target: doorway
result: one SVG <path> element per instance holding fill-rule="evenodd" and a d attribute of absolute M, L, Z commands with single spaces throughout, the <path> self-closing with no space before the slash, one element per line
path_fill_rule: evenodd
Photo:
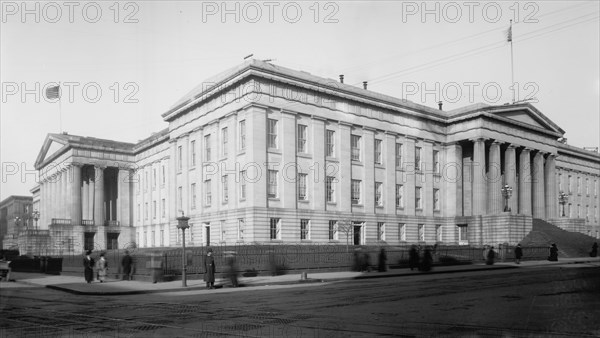
<path fill-rule="evenodd" d="M 362 223 L 355 222 L 353 226 L 353 244 L 356 245 L 362 245 Z"/>
<path fill-rule="evenodd" d="M 208 246 L 209 246 L 211 242 L 210 233 L 210 223 L 206 223 L 204 224 L 205 240 L 205 245 Z"/>

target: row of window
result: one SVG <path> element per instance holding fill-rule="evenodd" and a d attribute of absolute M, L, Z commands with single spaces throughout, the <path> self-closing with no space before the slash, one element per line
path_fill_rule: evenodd
<path fill-rule="evenodd" d="M 585 213 L 585 217 L 586 221 L 590 221 L 591 216 L 590 211 L 590 206 L 586 205 Z M 567 214 L 569 218 L 573 217 L 573 210 L 572 205 L 570 202 L 568 205 L 568 210 L 566 210 L 566 214 Z M 579 203 L 576 209 L 576 218 L 581 218 L 581 211 L 582 207 Z M 594 218 L 594 222 L 598 222 L 598 210 L 597 206 L 594 206 L 594 215 L 593 213 Z"/>
<path fill-rule="evenodd" d="M 574 179 L 572 175 L 568 175 L 567 190 L 568 194 L 573 194 L 575 190 L 577 194 L 582 194 L 582 177 L 578 176 L 576 180 L 576 189 L 573 189 Z M 593 195 L 597 197 L 598 191 L 598 181 L 594 179 L 593 186 L 590 182 L 589 178 L 585 178 L 585 193 L 588 197 L 590 194 L 590 188 L 593 187 Z M 562 173 L 559 173 L 559 177 L 558 181 L 559 187 L 559 191 L 563 191 Z"/>
<path fill-rule="evenodd" d="M 161 199 L 160 211 L 157 208 L 157 201 L 152 201 L 152 219 L 156 219 L 158 217 L 159 211 L 161 216 L 161 220 L 166 218 L 166 210 L 167 210 L 165 197 L 164 199 Z M 148 220 L 149 218 L 149 214 L 150 210 L 149 206 L 149 202 L 145 202 L 144 205 L 144 220 Z M 142 219 L 141 216 L 141 212 L 142 212 L 140 203 L 138 203 L 137 206 L 137 218 L 138 222 Z"/>
<path fill-rule="evenodd" d="M 328 240 L 342 240 L 352 238 L 352 244 L 363 244 L 364 222 L 354 222 L 348 221 L 328 220 Z M 270 218 L 270 240 L 282 240 L 281 225 L 283 221 L 279 218 Z M 311 219 L 300 219 L 298 231 L 301 240 L 311 240 Z M 384 222 L 377 222 L 377 241 L 395 240 L 392 238 L 387 238 L 386 233 L 386 228 L 387 224 Z M 396 240 L 400 242 L 407 241 L 407 225 L 404 223 L 397 223 L 397 236 Z M 426 241 L 426 224 L 417 224 L 417 241 Z M 441 242 L 444 240 L 443 235 L 442 226 L 439 224 L 435 226 L 435 241 Z"/>
<path fill-rule="evenodd" d="M 157 168 L 152 168 L 152 180 L 149 179 L 149 175 L 150 171 L 148 170 L 144 170 L 143 182 L 140 181 L 141 178 L 138 175 L 138 180 L 139 184 L 135 185 L 137 186 L 136 193 L 139 194 L 140 192 L 140 186 L 143 186 L 144 192 L 148 191 L 150 187 L 150 183 L 152 182 L 151 189 L 155 190 L 158 185 L 159 176 L 158 173 Z M 167 172 L 166 171 L 166 167 L 164 164 L 160 166 L 160 183 L 161 187 L 164 187 L 166 183 Z"/>
<path fill-rule="evenodd" d="M 246 124 L 245 120 L 238 121 L 238 150 L 241 152 L 246 149 Z M 228 127 L 223 127 L 220 132 L 221 152 L 220 156 L 224 157 L 228 156 L 229 146 L 229 136 Z M 208 134 L 204 136 L 203 160 L 207 162 L 212 160 L 212 134 Z M 190 166 L 193 167 L 197 165 L 196 140 L 192 140 L 190 143 Z M 184 155 L 182 146 L 178 146 L 177 151 L 177 168 L 179 173 L 183 168 L 183 159 Z"/>

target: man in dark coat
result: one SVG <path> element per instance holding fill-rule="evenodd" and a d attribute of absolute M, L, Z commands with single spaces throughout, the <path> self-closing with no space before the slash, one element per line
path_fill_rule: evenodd
<path fill-rule="evenodd" d="M 209 289 L 213 289 L 214 287 L 216 267 L 214 259 L 213 255 L 212 257 L 213 252 L 212 248 L 209 248 L 206 255 L 204 263 L 205 267 L 204 281 L 206 282 L 206 287 Z"/>
<path fill-rule="evenodd" d="M 487 253 L 486 258 L 486 264 L 489 265 L 493 265 L 494 263 L 495 255 L 495 251 L 493 246 L 491 246 Z"/>
<path fill-rule="evenodd" d="M 516 264 L 520 264 L 520 261 L 523 255 L 521 245 L 519 244 L 518 243 L 514 250 Z"/>
<path fill-rule="evenodd" d="M 596 241 L 592 246 L 592 251 L 590 253 L 590 257 L 596 257 L 598 253 L 598 245 Z"/>
<path fill-rule="evenodd" d="M 419 267 L 419 254 L 415 245 L 412 245 L 410 250 L 409 253 L 409 258 L 408 262 L 409 264 L 409 268 L 412 270 Z"/>
<path fill-rule="evenodd" d="M 131 280 L 131 275 L 132 259 L 127 250 L 126 250 L 121 262 L 123 275 L 122 278 L 123 280 L 128 279 L 126 280 Z"/>
<path fill-rule="evenodd" d="M 426 247 L 424 251 L 423 258 L 419 267 L 419 270 L 424 271 L 430 271 L 432 267 L 433 261 L 433 257 L 431 253 L 430 247 Z"/>
<path fill-rule="evenodd" d="M 557 247 L 555 243 L 554 242 L 550 248 L 550 254 L 548 258 L 549 261 L 558 261 L 558 251 Z"/>
<path fill-rule="evenodd" d="M 378 259 L 378 270 L 379 272 L 383 272 L 387 271 L 387 257 L 386 252 L 384 248 L 381 248 Z"/>
<path fill-rule="evenodd" d="M 94 260 L 91 256 L 92 251 L 87 249 L 86 254 L 86 258 L 85 256 L 83 260 L 84 270 L 84 276 L 87 283 L 91 283 L 93 280 L 93 269 L 95 265 L 95 261 Z"/>

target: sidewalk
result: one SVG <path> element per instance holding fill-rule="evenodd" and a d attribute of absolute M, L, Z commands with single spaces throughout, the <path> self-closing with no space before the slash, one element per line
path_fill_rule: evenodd
<path fill-rule="evenodd" d="M 436 266 L 433 270 L 428 272 L 412 271 L 408 269 L 393 269 L 386 272 L 354 272 L 350 271 L 315 273 L 307 272 L 307 279 L 301 280 L 301 273 L 273 276 L 239 277 L 239 283 L 242 288 L 262 286 L 331 282 L 343 280 L 377 278 L 431 274 L 442 274 L 463 272 L 524 268 L 530 267 L 554 265 L 577 264 L 591 263 L 600 264 L 600 257 L 583 257 L 581 258 L 561 258 L 558 262 L 542 261 L 524 261 L 518 265 L 513 262 L 498 262 L 493 265 L 486 265 L 482 263 L 466 265 L 446 266 Z M 200 290 L 213 291 L 206 289 L 205 284 L 202 280 L 194 279 L 187 281 L 187 287 L 183 288 L 181 280 L 153 284 L 148 282 L 134 281 L 108 280 L 104 283 L 96 281 L 90 284 L 84 282 L 83 276 L 49 275 L 37 273 L 26 273 L 12 272 L 11 277 L 16 282 L 1 282 L 0 288 L 29 287 L 46 287 L 75 294 L 88 295 L 123 295 Z M 217 279 L 215 285 L 217 289 L 226 290 L 234 290 L 225 279 Z"/>

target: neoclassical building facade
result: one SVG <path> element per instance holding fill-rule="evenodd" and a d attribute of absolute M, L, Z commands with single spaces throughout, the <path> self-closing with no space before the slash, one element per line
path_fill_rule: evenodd
<path fill-rule="evenodd" d="M 600 154 L 565 144 L 564 131 L 529 103 L 494 106 L 477 104 L 448 112 L 253 59 L 208 80 L 187 94 L 162 116 L 169 127 L 135 144 L 64 134 L 49 134 L 35 164 L 40 173 L 39 189 L 34 189 L 40 206 L 40 223 L 53 246 L 70 250 L 122 248 L 133 243 L 140 247 L 180 246 L 181 240 L 176 218 L 183 214 L 190 217 L 190 229 L 186 235 L 187 245 L 232 245 L 242 243 L 351 243 L 355 244 L 448 243 L 464 244 L 517 243 L 531 231 L 533 219 L 542 219 L 561 227 L 599 237 Z M 511 196 L 506 199 L 502 188 L 511 187 Z M 559 201 L 560 192 L 567 194 L 566 200 Z"/>

